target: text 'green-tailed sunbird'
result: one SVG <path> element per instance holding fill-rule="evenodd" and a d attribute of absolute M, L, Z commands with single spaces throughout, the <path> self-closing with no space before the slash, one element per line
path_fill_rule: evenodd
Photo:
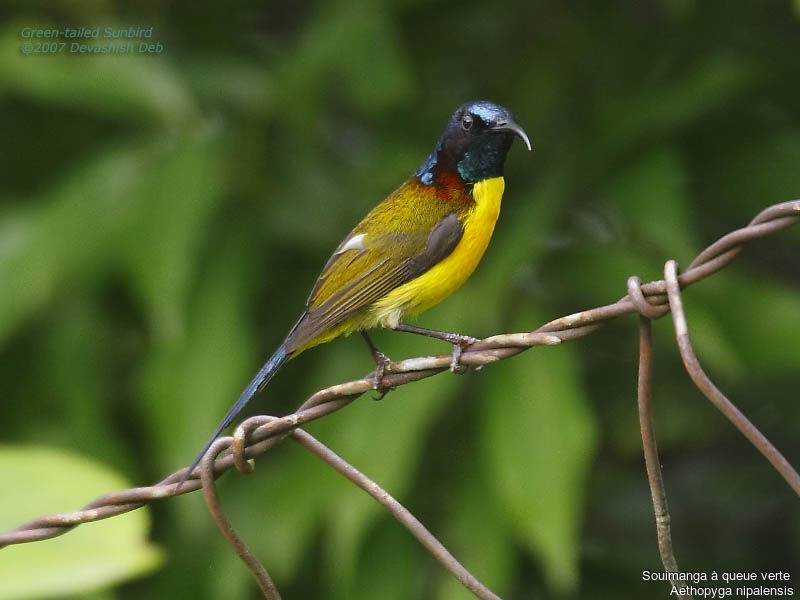
<path fill-rule="evenodd" d="M 467 336 L 418 328 L 401 323 L 402 317 L 416 315 L 438 303 L 460 287 L 473 272 L 486 250 L 498 218 L 504 186 L 503 169 L 507 153 L 516 134 L 531 149 L 528 137 L 507 109 L 489 102 L 481 101 L 463 105 L 453 115 L 433 151 L 417 171 L 366 216 L 339 245 L 325 265 L 310 294 L 304 312 L 282 343 L 244 390 L 186 474 L 188 476 L 221 431 L 228 426 L 257 392 L 261 391 L 284 363 L 307 349 L 355 331 L 362 331 L 379 366 L 386 359 L 372 344 L 364 330 L 378 326 L 436 337 L 454 344 L 452 367 L 456 367 L 461 347 L 476 340 Z"/>

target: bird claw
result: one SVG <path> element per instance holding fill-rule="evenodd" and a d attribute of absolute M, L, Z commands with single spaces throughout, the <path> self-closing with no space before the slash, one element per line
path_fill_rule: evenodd
<path fill-rule="evenodd" d="M 453 349 L 450 366 L 450 371 L 456 374 L 464 374 L 468 369 L 467 365 L 462 365 L 460 362 L 461 355 L 466 348 L 479 340 L 470 336 L 459 334 L 455 334 L 452 338 Z"/>
<path fill-rule="evenodd" d="M 457 374 L 464 374 L 468 368 L 460 363 L 460 357 L 463 350 L 461 346 L 457 344 L 453 344 L 453 349 L 451 357 L 450 368 L 450 372 Z"/>
<path fill-rule="evenodd" d="M 376 364 L 376 370 L 368 377 L 374 390 L 378 391 L 378 396 L 373 396 L 373 400 L 381 400 L 387 393 L 393 389 L 392 387 L 383 385 L 382 380 L 388 366 L 392 362 L 390 358 L 383 353 L 376 350 L 373 354 Z"/>

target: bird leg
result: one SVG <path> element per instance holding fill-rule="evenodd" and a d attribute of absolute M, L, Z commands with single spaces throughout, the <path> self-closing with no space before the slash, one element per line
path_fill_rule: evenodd
<path fill-rule="evenodd" d="M 382 386 L 382 380 L 386 369 L 391 362 L 391 359 L 377 348 L 366 331 L 362 330 L 360 333 L 368 346 L 372 356 L 376 364 L 376 370 L 371 376 L 374 388 L 379 392 L 379 395 L 373 399 L 377 400 L 381 399 L 393 388 Z"/>
<path fill-rule="evenodd" d="M 453 373 L 462 373 L 466 370 L 465 366 L 460 364 L 460 357 L 464 349 L 478 341 L 478 339 L 467 335 L 455 333 L 438 331 L 400 323 L 393 328 L 394 330 L 422 335 L 449 342 L 453 347 L 450 369 Z"/>

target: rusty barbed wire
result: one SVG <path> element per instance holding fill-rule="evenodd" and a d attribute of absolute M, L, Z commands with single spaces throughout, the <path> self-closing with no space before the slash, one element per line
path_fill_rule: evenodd
<path fill-rule="evenodd" d="M 479 598 L 497 600 L 496 596 L 464 569 L 429 531 L 383 489 L 298 427 L 343 408 L 367 391 L 392 388 L 432 376 L 450 368 L 450 354 L 413 358 L 389 363 L 378 382 L 374 372 L 362 378 L 323 389 L 310 396 L 294 413 L 283 417 L 253 417 L 242 422 L 233 438 L 219 438 L 182 486 L 178 485 L 188 468 L 183 468 L 151 486 L 132 488 L 100 496 L 78 511 L 41 516 L 0 535 L 0 547 L 43 540 L 58 536 L 81 524 L 112 517 L 135 509 L 155 500 L 188 493 L 203 487 L 210 512 L 232 546 L 251 570 L 267 598 L 281 598 L 266 571 L 231 527 L 214 491 L 214 480 L 233 466 L 246 473 L 250 470 L 247 460 L 256 457 L 290 436 L 308 448 L 382 504 L 428 548 L 445 567 Z M 645 456 L 656 518 L 659 550 L 666 570 L 678 572 L 671 545 L 669 515 L 649 413 L 649 367 L 651 359 L 649 321 L 671 311 L 680 352 L 688 373 L 696 385 L 769 461 L 799 496 L 800 476 L 779 452 L 713 384 L 704 373 L 694 354 L 682 305 L 680 290 L 713 274 L 731 262 L 747 242 L 769 235 L 800 221 L 800 199 L 770 206 L 757 215 L 749 224 L 722 237 L 699 254 L 679 276 L 675 261 L 667 262 L 664 279 L 643 284 L 634 276 L 627 281 L 628 294 L 615 303 L 579 312 L 553 320 L 531 332 L 496 335 L 474 343 L 462 352 L 460 363 L 466 366 L 480 366 L 506 359 L 535 346 L 558 344 L 588 335 L 611 319 L 634 312 L 641 318 L 640 341 L 639 410 Z M 213 458 L 227 446 L 230 450 L 218 458 Z"/>

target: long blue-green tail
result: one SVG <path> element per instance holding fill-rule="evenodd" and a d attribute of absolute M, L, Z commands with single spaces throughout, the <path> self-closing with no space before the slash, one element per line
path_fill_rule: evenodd
<path fill-rule="evenodd" d="M 236 417 L 245 407 L 254 395 L 263 389 L 280 368 L 290 357 L 286 350 L 286 342 L 284 342 L 261 368 L 241 394 L 212 435 L 180 481 L 179 486 L 183 484 L 203 457 L 208 449 L 223 430 L 231 424 Z"/>

